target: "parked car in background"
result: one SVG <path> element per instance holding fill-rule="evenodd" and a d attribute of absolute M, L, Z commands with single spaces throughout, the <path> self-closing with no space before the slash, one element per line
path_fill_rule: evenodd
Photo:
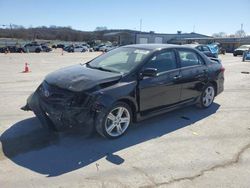
<path fill-rule="evenodd" d="M 74 52 L 74 46 L 73 45 L 70 45 L 66 46 L 62 49 L 65 51 L 70 52 Z"/>
<path fill-rule="evenodd" d="M 217 53 L 213 53 L 210 48 L 206 45 L 200 44 L 187 44 L 184 46 L 187 46 L 195 48 L 206 55 L 207 56 L 211 58 L 218 58 L 218 54 Z"/>
<path fill-rule="evenodd" d="M 58 44 L 57 43 L 56 48 L 62 48 L 62 49 L 66 46 L 63 44 Z"/>
<path fill-rule="evenodd" d="M 6 49 L 6 47 L 0 47 L 0 53 L 5 53 Z"/>
<path fill-rule="evenodd" d="M 88 47 L 87 46 L 77 45 L 75 46 L 74 47 L 74 52 L 84 52 L 88 51 Z"/>
<path fill-rule="evenodd" d="M 85 43 L 81 45 L 86 47 L 87 47 L 87 48 L 89 52 L 93 52 L 94 51 L 93 48 L 89 47 L 91 46 L 89 45 Z"/>
<path fill-rule="evenodd" d="M 49 52 L 53 50 L 49 47 L 45 45 L 40 46 L 42 47 L 42 51 L 45 52 Z"/>
<path fill-rule="evenodd" d="M 15 46 L 8 46 L 0 48 L 0 53 L 20 53 L 25 52 L 24 48 Z"/>
<path fill-rule="evenodd" d="M 106 52 L 107 52 L 116 48 L 117 47 L 113 46 L 109 45 L 111 46 L 105 45 L 101 47 L 100 46 L 99 51 Z"/>
<path fill-rule="evenodd" d="M 105 44 L 99 44 L 101 45 L 94 46 L 93 49 L 95 51 L 99 51 L 101 47 L 105 46 Z"/>
<path fill-rule="evenodd" d="M 131 45 L 118 48 L 96 58 L 85 64 L 80 64 L 64 68 L 47 75 L 45 79 L 34 93 L 28 98 L 27 103 L 22 109 L 25 110 L 32 110 L 36 115 L 43 125 L 51 127 L 56 130 L 62 130 L 71 128 L 81 128 L 89 130 L 95 129 L 100 135 L 109 138 L 118 138 L 124 134 L 132 122 L 135 122 L 179 108 L 190 105 L 196 104 L 201 108 L 207 108 L 212 105 L 215 97 L 223 91 L 224 87 L 224 69 L 222 64 L 211 60 L 202 53 L 195 49 L 184 46 L 174 45 L 152 44 L 146 44 L 144 45 Z"/>
<path fill-rule="evenodd" d="M 64 48 L 64 50 L 68 52 L 84 52 L 88 51 L 88 47 L 80 45 L 70 45 Z"/>
<path fill-rule="evenodd" d="M 205 45 L 209 48 L 209 49 L 211 53 L 212 53 L 214 58 L 218 58 L 218 54 L 219 56 L 220 49 L 218 45 L 214 43 L 210 44 Z"/>
<path fill-rule="evenodd" d="M 31 43 L 24 45 L 24 48 L 25 52 L 34 52 L 39 53 L 43 51 L 42 46 L 40 44 L 36 43 Z"/>
<path fill-rule="evenodd" d="M 243 56 L 242 60 L 243 62 L 247 60 L 250 60 L 250 47 L 249 49 L 243 52 Z"/>
<path fill-rule="evenodd" d="M 243 55 L 244 51 L 247 51 L 250 47 L 250 45 L 243 45 L 239 47 L 234 50 L 233 54 L 234 56 Z"/>

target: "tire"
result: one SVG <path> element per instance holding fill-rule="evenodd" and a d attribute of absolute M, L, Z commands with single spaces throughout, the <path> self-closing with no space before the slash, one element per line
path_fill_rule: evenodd
<path fill-rule="evenodd" d="M 237 55 L 238 54 L 234 54 L 232 55 L 236 57 Z"/>
<path fill-rule="evenodd" d="M 215 96 L 215 89 L 213 85 L 212 84 L 208 84 L 203 90 L 199 100 L 198 107 L 203 108 L 209 108 L 213 103 Z"/>
<path fill-rule="evenodd" d="M 38 48 L 34 51 L 37 53 L 40 53 L 41 51 L 42 50 Z"/>
<path fill-rule="evenodd" d="M 105 112 L 101 112 L 97 118 L 96 125 L 96 129 L 98 133 L 102 136 L 106 138 L 113 139 L 121 137 L 126 132 L 130 125 L 132 120 L 132 115 L 131 108 L 125 103 L 121 102 L 117 102 L 110 108 Z"/>

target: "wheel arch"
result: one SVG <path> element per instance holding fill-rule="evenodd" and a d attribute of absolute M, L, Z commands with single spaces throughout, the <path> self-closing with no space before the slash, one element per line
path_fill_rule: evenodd
<path fill-rule="evenodd" d="M 216 81 L 211 81 L 208 83 L 212 84 L 215 90 L 215 97 L 217 95 L 218 87 L 218 85 Z"/>
<path fill-rule="evenodd" d="M 131 108 L 132 116 L 132 121 L 135 122 L 136 120 L 136 115 L 138 108 L 138 107 L 133 100 L 132 100 L 128 98 L 123 98 L 119 99 L 115 102 L 122 102 L 127 104 Z"/>

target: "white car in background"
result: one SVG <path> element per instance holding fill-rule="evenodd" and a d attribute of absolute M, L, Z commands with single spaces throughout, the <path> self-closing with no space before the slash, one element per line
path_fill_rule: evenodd
<path fill-rule="evenodd" d="M 34 52 L 39 53 L 43 51 L 42 46 L 40 44 L 34 43 L 31 43 L 24 45 L 24 51 L 27 52 Z"/>
<path fill-rule="evenodd" d="M 79 45 L 71 45 L 64 47 L 64 50 L 68 52 L 84 52 L 88 51 L 88 47 Z"/>
<path fill-rule="evenodd" d="M 74 47 L 74 52 L 84 52 L 88 51 L 88 47 L 86 46 L 77 45 L 75 46 Z"/>
<path fill-rule="evenodd" d="M 106 52 L 110 51 L 111 50 L 117 48 L 114 46 L 105 46 L 107 45 L 101 47 L 100 46 L 99 51 Z"/>

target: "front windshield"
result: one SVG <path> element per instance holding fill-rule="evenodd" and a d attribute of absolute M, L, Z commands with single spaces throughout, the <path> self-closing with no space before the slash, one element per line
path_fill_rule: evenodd
<path fill-rule="evenodd" d="M 116 49 L 115 49 L 105 54 L 98 57 L 87 64 L 90 68 L 95 68 L 106 71 L 123 73 L 127 73 L 129 72 L 145 59 L 145 57 L 151 52 L 148 50 L 140 49 L 129 47 L 121 47 Z"/>

